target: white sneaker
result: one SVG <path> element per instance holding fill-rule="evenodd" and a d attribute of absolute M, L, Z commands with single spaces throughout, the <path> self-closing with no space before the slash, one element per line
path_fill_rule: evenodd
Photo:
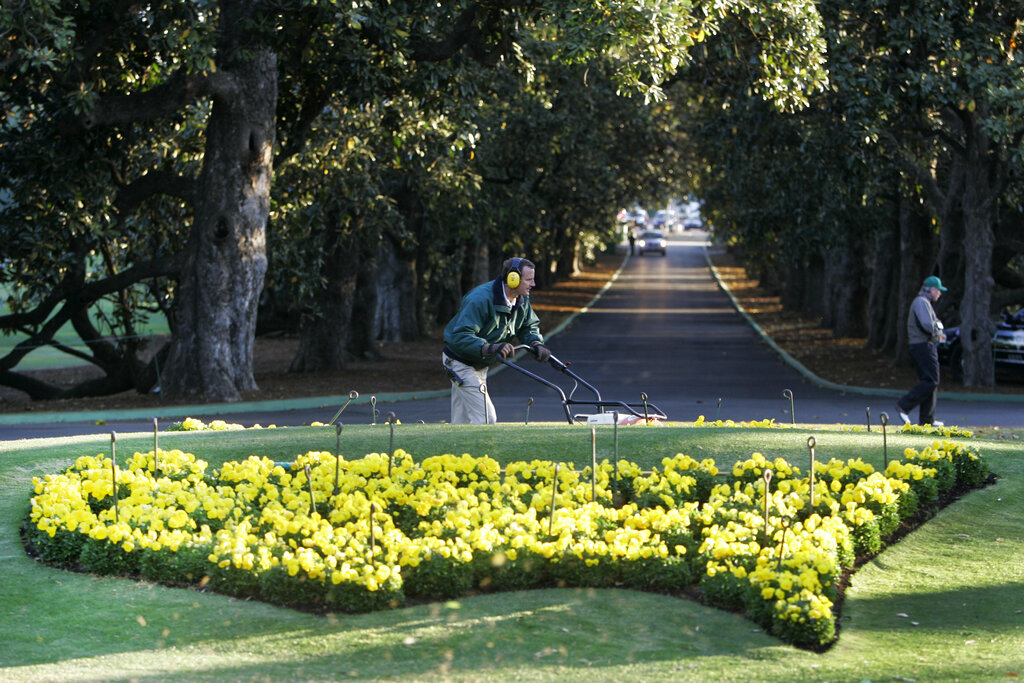
<path fill-rule="evenodd" d="M 944 422 L 936 420 L 935 419 L 932 423 L 933 428 L 934 427 L 942 427 L 944 426 Z"/>
<path fill-rule="evenodd" d="M 911 424 L 911 420 L 909 415 L 902 408 L 897 405 L 897 411 L 899 416 L 903 421 L 905 425 Z"/>

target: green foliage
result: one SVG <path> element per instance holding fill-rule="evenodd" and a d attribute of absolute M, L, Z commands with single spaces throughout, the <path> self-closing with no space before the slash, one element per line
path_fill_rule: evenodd
<path fill-rule="evenodd" d="M 786 307 L 814 312 L 841 336 L 868 336 L 873 344 L 890 346 L 902 319 L 889 303 L 923 272 L 938 272 L 953 283 L 958 311 L 949 313 L 990 334 L 990 312 L 1017 298 L 1013 260 L 1020 247 L 1009 239 L 1019 203 L 1024 86 L 1019 7 L 1012 2 L 923 2 L 902 6 L 869 0 L 862 2 L 819 2 L 828 56 L 829 88 L 811 96 L 808 108 L 796 116 L 780 113 L 753 99 L 736 71 L 700 64 L 690 72 L 694 82 L 715 84 L 691 129 L 702 134 L 690 136 L 707 165 L 701 169 L 700 189 L 719 241 L 734 246 L 757 278 L 783 291 Z M 920 253 L 903 251 L 896 263 L 887 262 L 893 240 L 909 229 L 908 208 L 923 205 L 921 220 L 933 246 Z M 822 298 L 804 278 L 827 284 L 855 282 L 852 307 L 841 295 Z M 994 295 L 980 289 L 977 299 L 963 296 L 973 290 L 962 283 L 993 277 L 998 282 Z M 875 266 L 843 274 L 849 258 Z M 708 47 L 724 53 L 730 46 L 711 40 Z"/>
<path fill-rule="evenodd" d="M 355 270 L 331 259 L 353 253 L 371 279 L 380 260 L 393 257 L 415 264 L 421 300 L 400 303 L 418 314 L 421 304 L 459 298 L 455 275 L 476 258 L 479 242 L 533 256 L 539 263 L 560 261 L 557 276 L 573 271 L 565 252 L 594 250 L 612 238 L 613 212 L 628 199 L 663 194 L 680 186 L 682 155 L 671 108 L 641 106 L 664 99 L 663 89 L 711 35 L 748 35 L 740 61 L 754 65 L 747 79 L 760 94 L 782 109 L 799 108 L 825 81 L 820 18 L 812 2 L 721 2 L 709 12 L 668 0 L 638 3 L 549 1 L 478 4 L 458 2 L 339 3 L 202 0 L 124 7 L 113 0 L 70 3 L 55 1 L 7 4 L 0 10 L 3 113 L 0 128 L 0 245 L 0 284 L 8 291 L 11 316 L 0 316 L 0 330 L 27 336 L 34 346 L 49 344 L 59 326 L 70 321 L 90 349 L 73 355 L 98 365 L 119 389 L 153 387 L 157 366 L 144 364 L 137 332 L 150 318 L 176 321 L 190 309 L 182 283 L 195 256 L 215 248 L 193 222 L 222 178 L 208 169 L 237 127 L 210 128 L 211 118 L 258 56 L 274 59 L 276 82 L 262 84 L 275 99 L 275 182 L 257 183 L 259 212 L 271 221 L 264 314 L 285 314 L 286 326 L 328 318 L 323 302 L 354 284 L 337 274 Z M 22 363 L 24 349 L 3 358 L 5 370 Z M 252 263 L 262 264 L 263 244 L 256 238 Z M 35 396 L 57 390 L 28 383 Z"/>
<path fill-rule="evenodd" d="M 404 592 L 409 598 L 438 600 L 458 597 L 467 593 L 472 586 L 473 578 L 473 567 L 471 563 L 438 554 L 434 554 L 421 560 L 418 565 L 411 567 L 404 567 L 402 571 L 402 583 Z"/>
<path fill-rule="evenodd" d="M 209 559 L 210 546 L 197 544 L 179 547 L 176 551 L 169 548 L 154 550 L 148 549 L 142 552 L 139 561 L 139 573 L 144 579 L 169 585 L 204 585 L 204 580 L 211 570 Z"/>
<path fill-rule="evenodd" d="M 729 571 L 711 573 L 705 571 L 701 576 L 698 584 L 701 592 L 702 599 L 709 604 L 726 609 L 739 611 L 744 607 L 744 600 L 750 586 L 750 582 L 745 576 L 740 577 Z"/>
<path fill-rule="evenodd" d="M 78 560 L 81 570 L 100 575 L 132 576 L 139 573 L 140 554 L 128 550 L 122 545 L 92 538 L 86 538 L 81 550 Z"/>

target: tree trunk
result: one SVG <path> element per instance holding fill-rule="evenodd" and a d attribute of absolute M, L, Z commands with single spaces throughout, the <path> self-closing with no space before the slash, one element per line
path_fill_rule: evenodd
<path fill-rule="evenodd" d="M 998 173 L 998 154 L 989 153 L 988 137 L 976 126 L 967 126 L 964 166 L 965 175 L 962 202 L 964 220 L 963 243 L 963 256 L 965 267 L 964 294 L 960 303 L 961 319 L 960 327 L 965 387 L 994 387 L 994 371 L 992 342 L 995 326 L 990 317 L 990 312 L 994 279 L 992 275 L 992 256 L 995 242 L 993 227 L 995 219 L 998 191 L 995 177 Z"/>
<path fill-rule="evenodd" d="M 267 51 L 256 51 L 253 60 L 230 70 L 224 77 L 228 85 L 215 95 L 206 134 L 206 145 L 192 230 L 186 250 L 185 264 L 176 295 L 172 344 L 162 383 L 163 396 L 175 399 L 194 397 L 212 401 L 238 401 L 241 391 L 257 389 L 253 374 L 253 352 L 257 306 L 267 265 L 265 242 L 271 183 L 277 92 L 276 56 Z"/>
<path fill-rule="evenodd" d="M 378 240 L 372 245 L 363 245 L 357 269 L 356 288 L 351 319 L 351 330 L 347 344 L 347 350 L 353 357 L 369 359 L 379 359 L 381 355 L 375 332 L 376 327 L 374 318 L 377 310 L 378 284 L 378 261 L 381 251 Z"/>
<path fill-rule="evenodd" d="M 376 340 L 393 342 L 417 339 L 420 329 L 417 318 L 416 296 L 418 289 L 418 279 L 416 267 L 415 254 L 406 254 L 390 235 L 385 235 L 380 245 L 379 267 L 377 271 L 377 299 L 374 314 L 374 336 Z"/>
<path fill-rule="evenodd" d="M 865 279 L 865 270 L 861 250 L 858 242 L 852 245 L 846 244 L 839 248 L 830 249 L 826 256 L 826 304 L 825 321 L 836 337 L 865 337 L 867 330 L 867 293 L 863 283 Z"/>
<path fill-rule="evenodd" d="M 824 284 L 825 272 L 823 260 L 819 257 L 813 255 L 799 272 L 803 282 L 802 287 L 803 295 L 800 305 L 800 314 L 807 318 L 816 319 L 823 319 L 825 312 L 826 288 Z"/>
<path fill-rule="evenodd" d="M 320 274 L 325 286 L 317 305 L 317 315 L 304 321 L 300 328 L 300 340 L 297 352 L 290 365 L 289 372 L 310 372 L 337 371 L 345 368 L 348 357 L 347 346 L 351 330 L 352 311 L 354 307 L 359 255 L 359 248 L 354 232 L 343 236 L 336 233 L 327 248 Z"/>
<path fill-rule="evenodd" d="M 936 236 L 929 217 L 918 209 L 917 202 L 911 197 L 901 197 L 899 205 L 900 273 L 898 285 L 898 307 L 896 321 L 898 338 L 897 351 L 897 361 L 902 362 L 909 362 L 907 328 L 906 324 L 911 303 L 920 289 L 924 278 L 931 274 L 935 265 Z"/>
<path fill-rule="evenodd" d="M 897 257 L 899 250 L 899 240 L 895 224 L 892 224 L 877 235 L 874 252 L 874 268 L 871 276 L 868 309 L 869 313 L 867 342 L 870 347 L 886 351 L 896 351 L 898 339 L 898 322 L 893 319 L 892 312 L 899 309 L 898 290 L 899 263 Z"/>

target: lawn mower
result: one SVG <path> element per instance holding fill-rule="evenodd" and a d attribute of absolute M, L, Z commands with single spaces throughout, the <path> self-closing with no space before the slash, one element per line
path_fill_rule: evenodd
<path fill-rule="evenodd" d="M 614 414 L 618 412 L 620 421 L 637 422 L 641 420 L 647 422 L 666 419 L 666 415 L 655 405 L 649 402 L 645 393 L 641 393 L 641 402 L 635 403 L 603 399 L 598 389 L 568 368 L 571 363 L 566 363 L 551 355 L 547 362 L 554 369 L 568 376 L 575 382 L 568 396 L 562 387 L 504 358 L 498 358 L 503 364 L 554 390 L 560 397 L 568 424 L 585 421 L 589 423 L 611 423 Z M 594 394 L 594 400 L 580 400 L 572 397 L 581 385 Z M 577 406 L 597 408 L 597 414 L 574 414 L 573 409 Z M 534 353 L 533 349 L 526 345 L 514 346 L 515 351 L 524 350 Z"/>

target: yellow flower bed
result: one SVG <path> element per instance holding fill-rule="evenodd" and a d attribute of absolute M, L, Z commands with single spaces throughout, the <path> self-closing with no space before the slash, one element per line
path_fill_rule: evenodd
<path fill-rule="evenodd" d="M 709 603 L 743 610 L 765 628 L 794 644 L 816 647 L 834 638 L 836 581 L 858 553 L 876 552 L 885 536 L 935 490 L 924 486 L 940 471 L 971 474 L 983 463 L 975 453 L 949 442 L 937 442 L 921 453 L 907 451 L 905 461 L 891 463 L 884 474 L 859 461 L 817 463 L 813 508 L 809 480 L 787 461 L 755 454 L 720 473 L 714 462 L 677 455 L 647 473 L 633 462 L 599 463 L 597 472 L 542 460 L 512 462 L 503 470 L 493 458 L 445 454 L 417 462 L 404 450 L 349 460 L 324 452 L 307 452 L 287 468 L 256 455 L 208 473 L 206 463 L 182 451 L 159 451 L 157 472 L 153 453 L 135 454 L 115 471 L 106 455 L 81 457 L 66 472 L 35 479 L 26 533 L 30 548 L 47 562 L 104 573 L 135 575 L 171 583 L 202 585 L 230 594 L 312 609 L 356 611 L 399 605 L 408 597 L 433 598 L 461 595 L 470 589 L 500 589 L 550 585 L 625 586 L 675 592 L 697 582 Z M 776 475 L 767 487 L 761 475 L 768 468 Z"/>

